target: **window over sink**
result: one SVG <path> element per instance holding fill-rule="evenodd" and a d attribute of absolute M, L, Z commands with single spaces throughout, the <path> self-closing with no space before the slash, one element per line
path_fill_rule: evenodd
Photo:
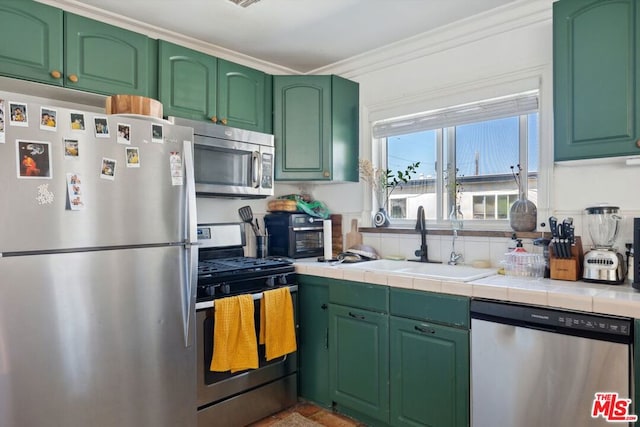
<path fill-rule="evenodd" d="M 453 211 L 472 227 L 485 226 L 508 227 L 510 205 L 520 196 L 516 178 L 521 181 L 520 188 L 532 202 L 537 203 L 539 159 L 539 91 L 534 90 L 506 96 L 376 122 L 373 126 L 374 147 L 380 150 L 381 168 L 402 172 L 410 164 L 420 161 L 417 173 L 411 176 L 409 182 L 396 187 L 389 199 L 387 209 L 393 225 L 404 225 L 415 222 L 418 205 L 423 205 L 427 220 L 445 225 L 449 223 Z"/>

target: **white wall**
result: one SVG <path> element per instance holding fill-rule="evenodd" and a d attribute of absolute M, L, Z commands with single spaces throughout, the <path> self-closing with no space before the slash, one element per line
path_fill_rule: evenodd
<path fill-rule="evenodd" d="M 374 121 L 506 94 L 513 90 L 528 89 L 532 85 L 540 88 L 540 142 L 541 146 L 540 195 L 538 202 L 539 221 L 545 221 L 551 214 L 560 218 L 571 216 L 575 219 L 578 233 L 584 235 L 586 250 L 589 243 L 586 229 L 582 227 L 584 208 L 595 203 L 607 202 L 619 206 L 625 219 L 618 241 L 620 246 L 632 241 L 631 225 L 633 216 L 640 216 L 640 197 L 634 194 L 633 185 L 640 177 L 640 166 L 627 167 L 621 158 L 599 163 L 588 162 L 566 165 L 553 165 L 552 8 L 552 0 L 535 0 L 518 3 L 432 33 L 396 47 L 395 53 L 388 50 L 347 63 L 339 64 L 333 71 L 359 82 L 362 106 L 361 156 L 371 157 L 370 125 Z M 467 252 L 466 261 L 490 257 L 495 265 L 509 243 L 508 239 L 468 239 L 463 239 L 457 248 Z M 365 236 L 365 240 L 375 245 L 384 255 L 399 254 L 410 256 L 418 244 L 418 237 L 390 236 L 381 234 Z M 451 238 L 429 238 L 429 244 L 433 246 L 435 259 L 444 259 L 448 254 Z M 325 192 L 327 199 L 359 197 L 357 192 L 345 193 L 345 189 L 336 187 L 333 193 Z M 363 224 L 369 224 L 369 215 L 364 212 L 361 217 Z M 368 209 L 366 197 L 361 196 L 363 209 Z M 491 248 L 490 254 L 485 250 L 488 244 Z"/>

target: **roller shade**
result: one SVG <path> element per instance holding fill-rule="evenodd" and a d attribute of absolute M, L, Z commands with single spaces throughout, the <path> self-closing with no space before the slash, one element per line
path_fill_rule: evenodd
<path fill-rule="evenodd" d="M 381 121 L 374 124 L 373 129 L 373 137 L 382 138 L 395 135 L 399 135 L 442 128 L 471 123 L 510 117 L 537 112 L 538 108 L 538 89 L 514 95 L 431 111 L 409 116 Z"/>

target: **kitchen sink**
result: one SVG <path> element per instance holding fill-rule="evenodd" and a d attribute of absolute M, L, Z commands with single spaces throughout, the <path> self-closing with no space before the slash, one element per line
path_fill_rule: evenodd
<path fill-rule="evenodd" d="M 438 280 L 456 281 L 467 282 L 496 274 L 496 269 L 490 268 L 478 268 L 462 265 L 453 265 L 434 263 L 425 263 L 406 261 L 382 260 L 374 260 L 365 262 L 350 264 L 341 264 L 345 268 L 376 272 L 393 273 L 426 277 Z"/>

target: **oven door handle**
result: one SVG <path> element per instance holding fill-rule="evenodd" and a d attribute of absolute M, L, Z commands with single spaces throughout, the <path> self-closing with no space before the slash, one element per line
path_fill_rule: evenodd
<path fill-rule="evenodd" d="M 323 227 L 311 226 L 309 227 L 296 227 L 292 228 L 292 231 L 323 231 Z"/>
<path fill-rule="evenodd" d="M 215 300 L 211 301 L 200 302 L 196 303 L 196 310 L 206 309 L 207 308 L 211 308 L 215 306 Z M 251 295 L 253 299 L 254 300 L 259 300 L 263 298 L 263 292 L 252 294 Z M 292 285 L 288 287 L 290 291 L 290 292 L 294 292 L 298 290 L 298 285 Z"/>

